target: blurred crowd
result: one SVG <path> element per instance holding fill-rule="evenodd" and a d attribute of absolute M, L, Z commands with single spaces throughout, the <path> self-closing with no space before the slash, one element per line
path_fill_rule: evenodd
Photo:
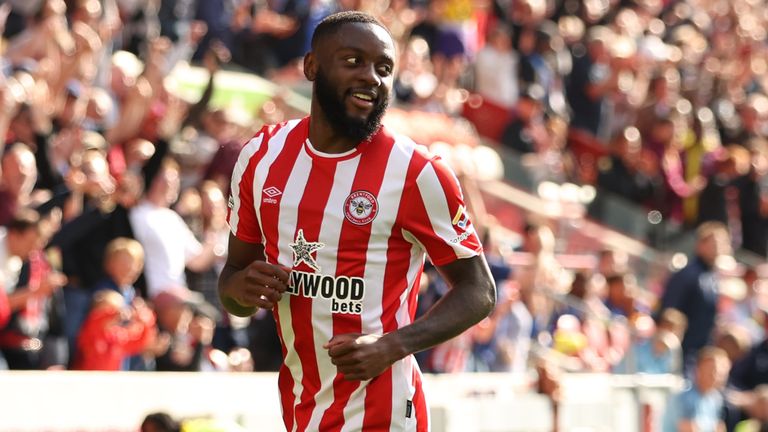
<path fill-rule="evenodd" d="M 666 415 L 672 431 L 681 424 L 735 426 L 768 429 L 768 303 L 764 302 L 767 275 L 763 266 L 735 265 L 732 250 L 745 249 L 765 259 L 768 247 L 768 159 L 765 152 L 768 133 L 768 10 L 760 0 L 286 0 L 9 0 L 0 5 L 0 154 L 0 369 L 276 371 L 281 362 L 280 346 L 269 310 L 244 320 L 224 313 L 216 293 L 217 277 L 225 258 L 228 230 L 225 220 L 230 174 L 241 146 L 261 125 L 303 115 L 279 94 L 246 116 L 211 102 L 216 89 L 214 77 L 223 68 L 255 73 L 285 88 L 307 89 L 300 67 L 314 25 L 334 10 L 368 10 L 388 26 L 398 43 L 400 59 L 392 103 L 398 109 L 436 114 L 472 125 L 495 151 L 521 153 L 540 179 L 598 186 L 598 194 L 617 194 L 673 224 L 696 231 L 695 253 L 673 261 L 658 286 L 647 286 L 624 251 L 595 246 L 589 266 L 562 265 L 556 220 L 532 221 L 519 230 L 520 241 L 511 248 L 501 238 L 502 221 L 484 211 L 476 183 L 485 167 L 457 166 L 498 287 L 499 301 L 491 316 L 460 337 L 417 356 L 424 371 L 438 373 L 468 371 L 517 373 L 557 404 L 561 371 L 684 375 L 692 385 L 674 398 Z M 173 93 L 165 81 L 178 65 L 192 63 L 206 70 L 210 79 L 197 100 Z M 417 314 L 427 310 L 448 288 L 427 263 Z"/>

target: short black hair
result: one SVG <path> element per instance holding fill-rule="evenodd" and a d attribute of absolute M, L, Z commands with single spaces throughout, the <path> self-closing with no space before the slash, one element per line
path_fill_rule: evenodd
<path fill-rule="evenodd" d="M 340 27 L 346 24 L 352 24 L 356 23 L 377 25 L 383 28 L 391 35 L 388 28 L 373 16 L 364 12 L 356 11 L 345 11 L 330 15 L 323 19 L 316 27 L 312 36 L 311 43 L 312 50 L 316 49 L 318 41 L 334 33 Z"/>

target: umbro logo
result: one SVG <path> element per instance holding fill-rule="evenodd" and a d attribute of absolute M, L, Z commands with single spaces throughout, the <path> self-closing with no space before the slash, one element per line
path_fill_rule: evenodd
<path fill-rule="evenodd" d="M 282 191 L 275 187 L 271 186 L 263 190 L 264 197 L 263 200 L 264 203 L 276 204 L 278 199 L 274 198 L 282 194 Z"/>

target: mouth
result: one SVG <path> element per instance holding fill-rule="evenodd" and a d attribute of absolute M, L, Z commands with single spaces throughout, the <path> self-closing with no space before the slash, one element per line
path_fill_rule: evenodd
<path fill-rule="evenodd" d="M 349 94 L 352 104 L 356 107 L 365 111 L 371 110 L 374 106 L 377 99 L 377 95 L 375 91 L 369 90 L 358 90 L 351 90 Z"/>

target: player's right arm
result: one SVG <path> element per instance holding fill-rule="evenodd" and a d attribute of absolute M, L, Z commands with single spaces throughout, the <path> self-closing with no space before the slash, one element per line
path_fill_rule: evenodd
<path fill-rule="evenodd" d="M 246 317 L 255 313 L 259 307 L 270 309 L 282 298 L 282 294 L 287 288 L 288 274 L 282 267 L 265 262 L 264 247 L 260 244 L 248 243 L 230 234 L 227 261 L 220 274 L 218 288 L 221 302 L 227 312 L 240 317 Z"/>

